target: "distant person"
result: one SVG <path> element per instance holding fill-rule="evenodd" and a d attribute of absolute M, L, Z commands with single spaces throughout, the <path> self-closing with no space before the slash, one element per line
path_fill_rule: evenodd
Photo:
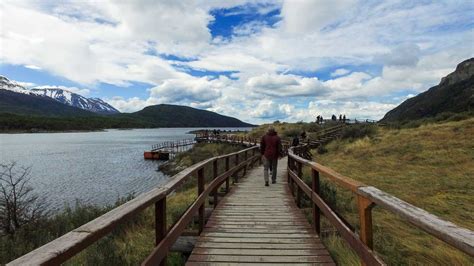
<path fill-rule="evenodd" d="M 323 124 L 324 123 L 324 119 L 322 115 L 320 117 L 320 123 Z"/>
<path fill-rule="evenodd" d="M 265 186 L 269 186 L 269 175 L 268 171 L 271 169 L 272 180 L 272 184 L 276 184 L 277 167 L 278 159 L 282 152 L 282 147 L 281 140 L 273 126 L 270 126 L 266 134 L 262 137 L 260 146 L 264 167 L 264 176 Z"/>
<path fill-rule="evenodd" d="M 292 146 L 295 147 L 299 145 L 299 139 L 297 135 L 296 134 L 293 138 L 292 142 Z"/>
<path fill-rule="evenodd" d="M 337 119 L 336 115 L 333 114 L 332 117 L 332 121 L 336 121 Z"/>
<path fill-rule="evenodd" d="M 346 120 L 346 115 L 344 113 L 343 117 L 343 121 L 345 124 Z"/>
<path fill-rule="evenodd" d="M 317 122 L 318 125 L 320 122 L 320 115 L 318 115 L 317 118 L 316 122 Z"/>
<path fill-rule="evenodd" d="M 340 114 L 339 117 L 339 122 L 342 122 L 342 114 Z"/>

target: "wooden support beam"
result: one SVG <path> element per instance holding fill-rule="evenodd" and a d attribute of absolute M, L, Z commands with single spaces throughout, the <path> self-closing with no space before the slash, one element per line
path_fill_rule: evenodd
<path fill-rule="evenodd" d="M 301 188 L 298 186 L 297 185 L 297 190 L 296 203 L 299 208 L 301 208 L 302 192 Z M 302 163 L 298 162 L 297 165 L 297 174 L 299 179 L 302 179 Z"/>
<path fill-rule="evenodd" d="M 358 208 L 360 223 L 360 238 L 364 244 L 365 243 L 370 249 L 373 249 L 373 242 L 372 219 L 372 213 L 371 211 L 374 205 L 370 200 L 364 197 L 359 195 L 357 198 L 358 200 Z"/>
<path fill-rule="evenodd" d="M 226 172 L 229 171 L 230 167 L 230 159 L 231 158 L 227 157 L 225 159 L 225 170 Z M 225 187 L 226 189 L 226 193 L 228 193 L 230 189 L 230 179 L 228 176 L 226 179 L 226 183 Z"/>
<path fill-rule="evenodd" d="M 313 227 L 317 234 L 320 235 L 321 231 L 320 226 L 321 222 L 320 221 L 320 210 L 318 206 L 314 203 L 313 202 L 312 207 L 313 223 Z M 319 195 L 320 191 L 320 181 L 319 172 L 313 169 L 312 170 L 312 191 L 317 194 Z"/>
<path fill-rule="evenodd" d="M 216 179 L 218 175 L 218 160 L 216 159 L 213 163 L 213 179 Z M 213 192 L 214 201 L 213 202 L 214 209 L 215 209 L 218 203 L 218 188 L 217 186 Z"/>
<path fill-rule="evenodd" d="M 166 235 L 167 226 L 166 225 L 166 196 L 155 203 L 155 246 L 158 246 L 161 241 L 163 240 Z M 166 257 L 164 257 L 162 261 L 161 260 L 160 265 L 166 265 Z"/>
<path fill-rule="evenodd" d="M 204 168 L 202 168 L 198 170 L 198 198 L 204 191 L 205 180 L 204 175 Z M 205 223 L 205 201 L 199 208 L 199 232 L 200 234 L 203 230 Z"/>
<path fill-rule="evenodd" d="M 238 172 L 234 173 L 234 183 L 238 183 L 238 173 L 236 173 Z M 235 157 L 236 157 L 236 165 L 239 165 L 240 161 L 239 163 L 239 154 L 237 153 Z"/>

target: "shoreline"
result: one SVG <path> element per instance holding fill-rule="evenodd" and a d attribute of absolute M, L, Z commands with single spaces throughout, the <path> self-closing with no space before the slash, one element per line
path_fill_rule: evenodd
<path fill-rule="evenodd" d="M 187 134 L 195 134 L 195 132 L 200 132 L 203 130 L 208 129 L 212 130 L 213 128 L 217 129 L 228 128 L 249 128 L 247 127 L 149 127 L 143 128 L 137 127 L 139 128 L 106 128 L 100 129 L 68 130 L 38 130 L 34 129 L 24 130 L 0 130 L 0 134 L 26 134 L 49 133 L 76 133 L 99 132 L 104 132 L 108 130 L 118 130 L 123 131 L 139 129 L 150 129 L 171 128 L 196 128 L 196 130 L 192 130 L 187 132 Z M 248 130 L 231 130 L 227 132 L 236 133 L 248 132 Z"/>

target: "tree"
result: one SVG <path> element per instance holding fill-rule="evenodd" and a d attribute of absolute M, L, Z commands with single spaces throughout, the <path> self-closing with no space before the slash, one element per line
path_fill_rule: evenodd
<path fill-rule="evenodd" d="M 14 235 L 18 229 L 25 225 L 37 222 L 47 215 L 47 207 L 45 203 L 44 198 L 40 198 L 33 193 L 33 188 L 29 185 L 31 169 L 29 166 L 28 168 L 18 166 L 15 162 L 7 164 L 0 164 L 0 233 L 10 235 Z"/>

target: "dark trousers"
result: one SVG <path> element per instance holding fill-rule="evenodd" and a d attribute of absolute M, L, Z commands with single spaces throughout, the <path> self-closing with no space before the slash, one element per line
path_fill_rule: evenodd
<path fill-rule="evenodd" d="M 269 159 L 265 157 L 264 158 L 264 163 L 263 161 L 264 169 L 264 178 L 265 182 L 268 182 L 269 180 L 269 175 L 268 171 L 271 170 L 272 177 L 272 181 L 276 181 L 277 169 L 278 159 Z"/>

